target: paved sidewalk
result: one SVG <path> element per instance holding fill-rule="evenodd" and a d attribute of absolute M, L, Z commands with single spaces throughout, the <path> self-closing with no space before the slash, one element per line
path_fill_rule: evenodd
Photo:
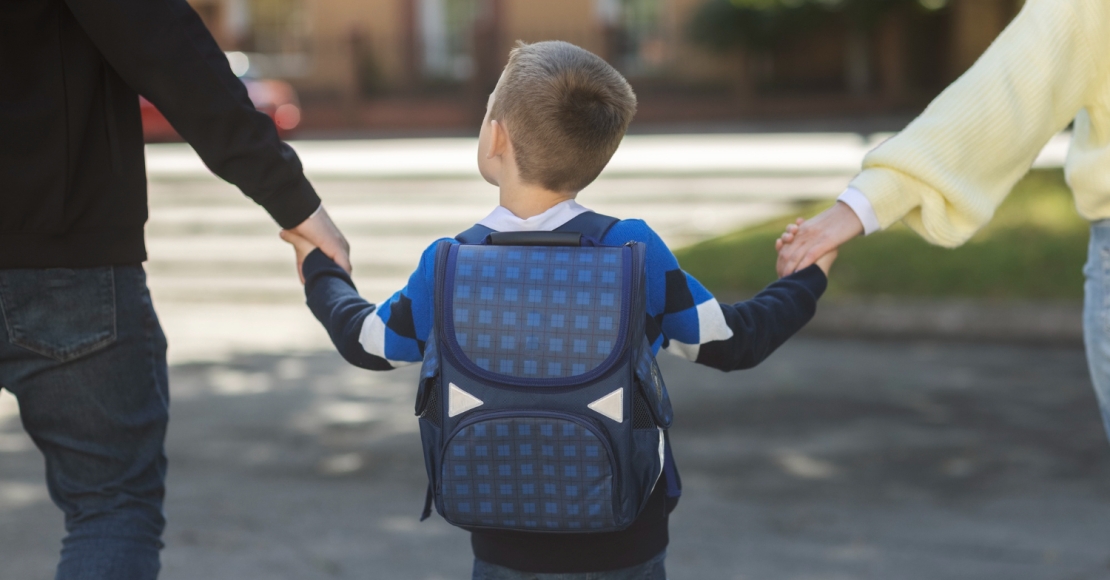
<path fill-rule="evenodd" d="M 673 437 L 687 492 L 673 517 L 669 569 L 671 580 L 1110 580 L 1110 446 L 1101 432 L 1081 350 L 972 345 L 796 340 L 756 370 L 726 375 L 665 356 L 661 361 L 677 409 Z M 415 367 L 384 374 L 358 371 L 331 353 L 237 357 L 223 364 L 186 364 L 172 369 L 173 415 L 169 444 L 170 474 L 164 580 L 463 579 L 469 575 L 468 537 L 437 518 L 419 524 L 425 481 L 412 407 Z M 16 580 L 48 580 L 62 531 L 61 518 L 44 494 L 41 459 L 10 415 L 0 420 L 0 578 Z"/>

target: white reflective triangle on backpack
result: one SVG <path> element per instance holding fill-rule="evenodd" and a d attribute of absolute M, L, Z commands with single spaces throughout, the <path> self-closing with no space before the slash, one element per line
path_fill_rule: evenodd
<path fill-rule="evenodd" d="M 588 407 L 602 415 L 619 423 L 623 423 L 623 389 L 618 389 L 589 404 Z"/>
<path fill-rule="evenodd" d="M 460 414 L 483 405 L 484 402 L 472 395 L 464 391 L 453 383 L 449 383 L 449 390 L 448 413 L 449 417 L 454 417 Z"/>

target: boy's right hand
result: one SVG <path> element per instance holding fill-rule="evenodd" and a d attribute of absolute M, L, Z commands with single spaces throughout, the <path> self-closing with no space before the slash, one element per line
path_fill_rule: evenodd
<path fill-rule="evenodd" d="M 294 247 L 296 258 L 296 267 L 298 275 L 302 285 L 306 282 L 303 273 L 303 263 L 308 254 L 317 249 L 317 247 L 304 237 L 295 233 L 290 230 L 282 230 L 279 234 L 282 240 L 290 244 Z"/>

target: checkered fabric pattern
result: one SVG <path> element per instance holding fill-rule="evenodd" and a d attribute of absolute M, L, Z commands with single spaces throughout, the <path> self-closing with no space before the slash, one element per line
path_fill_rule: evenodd
<path fill-rule="evenodd" d="M 617 343 L 623 302 L 621 249 L 597 247 L 537 248 L 463 245 L 458 248 L 453 283 L 453 316 L 455 339 L 463 353 L 481 369 L 509 376 L 529 378 L 560 378 L 582 375 L 596 368 L 609 357 Z"/>
<path fill-rule="evenodd" d="M 441 484 L 445 513 L 455 524 L 542 531 L 586 531 L 612 525 L 612 469 L 607 450 L 593 432 L 572 421 L 553 418 L 515 417 L 477 422 L 462 429 L 448 442 L 443 460 Z"/>

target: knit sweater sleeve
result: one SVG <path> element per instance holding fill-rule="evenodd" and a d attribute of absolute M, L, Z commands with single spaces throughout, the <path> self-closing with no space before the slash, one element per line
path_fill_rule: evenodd
<path fill-rule="evenodd" d="M 961 245 L 991 218 L 998 205 L 1031 166 L 1042 147 L 1074 118 L 1092 97 L 1093 89 L 1107 67 L 1106 38 L 1110 37 L 1110 3 L 1105 0 L 1028 0 L 1020 13 L 973 66 L 930 104 L 907 128 L 866 156 L 863 170 L 851 184 L 869 199 L 883 229 L 901 219 L 931 243 L 951 247 Z"/>

